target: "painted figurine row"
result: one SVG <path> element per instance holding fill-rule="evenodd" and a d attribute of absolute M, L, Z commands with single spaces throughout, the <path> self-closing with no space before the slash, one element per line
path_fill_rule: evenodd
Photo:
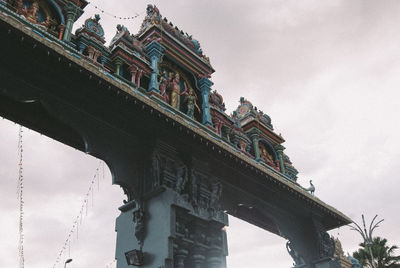
<path fill-rule="evenodd" d="M 202 112 L 197 104 L 197 96 L 193 88 L 189 86 L 185 80 L 183 83 L 183 92 L 181 89 L 181 80 L 180 75 L 177 71 L 176 73 L 168 72 L 164 70 L 161 74 L 159 81 L 159 86 L 160 94 L 163 100 L 177 110 L 181 110 L 181 97 L 183 97 L 183 103 L 186 107 L 184 109 L 189 117 L 194 118 L 195 111 L 197 110 L 198 114 Z"/>

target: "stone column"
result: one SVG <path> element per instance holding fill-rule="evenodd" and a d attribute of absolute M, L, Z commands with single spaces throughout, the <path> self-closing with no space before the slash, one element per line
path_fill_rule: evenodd
<path fill-rule="evenodd" d="M 150 77 L 150 81 L 149 85 L 148 92 L 151 92 L 159 94 L 159 89 L 158 76 L 159 74 L 158 65 L 165 50 L 165 49 L 161 44 L 156 41 L 152 41 L 151 43 L 146 46 L 146 50 L 148 55 L 149 55 L 152 69 L 152 72 Z"/>
<path fill-rule="evenodd" d="M 257 161 L 261 161 L 262 160 L 260 155 L 259 146 L 259 139 L 261 132 L 260 130 L 256 129 L 252 129 L 249 133 L 253 143 L 253 148 L 255 156 L 255 160 Z"/>
<path fill-rule="evenodd" d="M 114 61 L 115 67 L 115 74 L 119 76 L 120 76 L 120 70 L 123 63 L 122 59 L 118 58 L 117 57 Z"/>
<path fill-rule="evenodd" d="M 138 67 L 134 65 L 131 65 L 129 68 L 129 70 L 131 74 L 131 81 L 136 87 L 136 76 L 138 69 Z"/>
<path fill-rule="evenodd" d="M 139 69 L 137 73 L 137 77 L 136 84 L 138 88 L 140 88 L 140 84 L 142 75 L 143 74 L 143 70 L 141 70 Z"/>
<path fill-rule="evenodd" d="M 209 95 L 211 90 L 211 86 L 214 84 L 208 78 L 202 77 L 199 81 L 202 97 L 202 107 L 203 117 L 202 124 L 212 126 L 212 122 L 210 112 L 209 99 Z"/>
<path fill-rule="evenodd" d="M 61 24 L 60 26 L 59 24 L 59 38 L 58 36 L 59 40 L 62 40 L 65 28 L 65 25 Z"/>
<path fill-rule="evenodd" d="M 88 46 L 85 44 L 81 42 L 78 43 L 78 48 L 80 53 L 83 54 L 85 50 Z"/>
<path fill-rule="evenodd" d="M 195 268 L 202 268 L 203 263 L 205 259 L 205 257 L 202 253 L 197 250 L 196 251 L 191 257 L 192 259 L 192 266 L 190 267 Z"/>
<path fill-rule="evenodd" d="M 207 263 L 207 268 L 221 268 L 222 263 L 221 254 L 221 250 L 217 247 L 213 246 L 208 252 L 208 256 L 206 261 Z"/>
<path fill-rule="evenodd" d="M 66 14 L 66 24 L 63 39 L 63 41 L 68 42 L 70 42 L 71 39 L 71 35 L 74 21 L 82 14 L 82 10 L 71 1 L 69 1 L 67 5 L 65 10 Z"/>
<path fill-rule="evenodd" d="M 177 254 L 175 255 L 176 261 L 176 268 L 183 268 L 185 267 L 185 263 L 184 263 L 186 258 L 188 255 L 188 250 L 183 249 L 179 249 Z"/>
<path fill-rule="evenodd" d="M 285 148 L 285 147 L 279 144 L 275 146 L 275 149 L 277 153 L 280 167 L 281 173 L 285 174 L 285 170 L 283 158 L 283 152 Z"/>
<path fill-rule="evenodd" d="M 101 55 L 100 58 L 101 65 L 104 66 L 106 62 L 107 58 L 105 56 Z"/>

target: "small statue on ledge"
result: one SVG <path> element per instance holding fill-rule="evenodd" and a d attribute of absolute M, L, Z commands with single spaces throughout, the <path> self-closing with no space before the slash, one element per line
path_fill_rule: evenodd
<path fill-rule="evenodd" d="M 196 102 L 197 101 L 197 97 L 194 91 L 190 86 L 188 91 L 185 90 L 182 94 L 182 95 L 186 95 L 184 101 L 185 102 L 187 103 L 187 111 L 186 113 L 189 117 L 194 118 L 195 107 L 199 113 L 201 112 L 199 107 Z"/>
<path fill-rule="evenodd" d="M 180 90 L 181 92 L 180 85 L 180 76 L 177 72 L 173 78 L 171 78 L 170 85 L 170 91 L 171 89 L 170 98 L 170 105 L 176 109 L 178 109 L 179 111 L 180 105 L 180 100 L 179 102 L 180 96 Z"/>
<path fill-rule="evenodd" d="M 166 91 L 168 86 L 169 77 L 168 73 L 164 70 L 161 75 L 159 83 L 159 86 L 160 94 L 164 102 L 168 103 L 169 101 L 169 97 Z"/>
<path fill-rule="evenodd" d="M 315 186 L 313 184 L 311 179 L 310 181 L 310 187 L 306 188 L 305 187 L 305 191 L 310 192 L 313 196 L 315 191 Z"/>

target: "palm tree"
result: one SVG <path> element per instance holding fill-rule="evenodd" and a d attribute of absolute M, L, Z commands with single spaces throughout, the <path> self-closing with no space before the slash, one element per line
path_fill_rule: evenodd
<path fill-rule="evenodd" d="M 361 248 L 357 251 L 352 254 L 354 258 L 358 259 L 363 268 L 368 268 L 372 267 L 381 268 L 400 268 L 400 255 L 395 257 L 395 250 L 399 248 L 394 245 L 390 247 L 387 244 L 387 240 L 380 237 L 376 237 L 372 239 L 371 244 L 360 243 Z M 373 262 L 375 265 L 372 264 L 371 259 L 370 248 L 374 257 Z"/>

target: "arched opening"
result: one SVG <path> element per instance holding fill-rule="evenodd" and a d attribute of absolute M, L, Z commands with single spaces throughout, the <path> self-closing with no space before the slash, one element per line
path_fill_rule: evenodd
<path fill-rule="evenodd" d="M 56 37 L 61 38 L 64 30 L 64 17 L 59 6 L 55 2 L 51 0 L 45 1 L 36 1 L 38 0 L 31 1 L 26 1 L 14 1 L 14 6 L 18 14 L 22 15 L 29 21 L 37 25 Z"/>
<path fill-rule="evenodd" d="M 74 263 L 88 267 L 105 267 L 114 261 L 116 235 L 115 230 L 115 219 L 120 213 L 118 207 L 122 205 L 125 197 L 120 187 L 111 185 L 111 173 L 106 165 L 100 165 L 98 159 L 24 127 L 23 138 L 24 212 L 24 230 L 25 234 L 24 251 L 27 266 L 42 267 L 52 265 L 55 261 L 66 240 L 70 241 L 63 251 L 60 264 L 62 265 L 65 259 L 72 258 Z M 16 200 L 17 154 L 16 145 L 18 141 L 18 126 L 7 120 L 0 120 L 0 143 L 1 157 L 0 168 L 3 180 L 0 189 L 2 200 L 0 207 L 2 214 L 0 221 L 2 227 L 0 233 L 2 240 L 0 247 L 2 252 L 10 256 L 16 256 L 16 241 L 18 241 L 17 207 Z M 18 267 L 18 257 L 0 258 L 0 267 Z M 78 224 L 70 237 L 69 234 L 74 224 Z"/>
<path fill-rule="evenodd" d="M 259 148 L 260 156 L 265 163 L 275 169 L 280 170 L 279 165 L 279 161 L 277 155 L 275 151 L 271 145 L 268 141 L 264 139 L 260 139 L 259 144 Z"/>
<path fill-rule="evenodd" d="M 161 64 L 160 69 L 160 90 L 161 92 L 165 91 L 166 96 L 164 96 L 164 100 L 173 107 L 178 110 L 185 114 L 189 117 L 194 119 L 200 122 L 202 121 L 202 112 L 200 107 L 202 107 L 201 93 L 196 84 L 194 78 L 190 74 L 186 72 L 181 68 L 174 64 L 173 64 L 166 61 Z"/>
<path fill-rule="evenodd" d="M 286 250 L 286 241 L 285 239 L 233 216 L 229 216 L 229 225 L 226 229 L 228 240 L 228 248 L 229 254 L 227 258 L 227 267 L 232 268 L 241 268 L 245 267 L 260 268 L 270 267 L 279 268 L 293 267 L 293 263 Z"/>

